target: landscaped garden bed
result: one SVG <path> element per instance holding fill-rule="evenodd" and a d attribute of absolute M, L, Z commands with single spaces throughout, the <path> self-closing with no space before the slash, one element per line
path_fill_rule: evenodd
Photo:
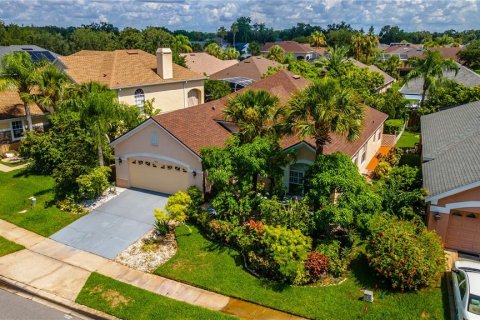
<path fill-rule="evenodd" d="M 344 282 L 338 285 L 328 286 L 292 286 L 255 277 L 244 268 L 243 260 L 239 252 L 227 246 L 221 245 L 203 236 L 197 227 L 189 225 L 190 230 L 183 225 L 177 229 L 178 252 L 172 259 L 157 269 L 154 273 L 170 278 L 224 294 L 240 298 L 274 308 L 310 318 L 321 319 L 449 319 L 448 300 L 445 281 L 431 288 L 423 289 L 417 292 L 402 292 L 388 290 L 369 268 L 363 254 L 354 260 Z M 363 294 L 360 289 L 369 289 L 374 291 L 374 303 L 362 302 Z"/>
<path fill-rule="evenodd" d="M 154 293 L 138 288 L 101 275 L 97 273 L 92 273 L 76 299 L 76 302 L 107 313 L 122 319 L 129 320 L 169 319 L 177 320 L 200 320 L 233 319 L 235 318 L 216 312 L 205 309 L 158 295 Z"/>

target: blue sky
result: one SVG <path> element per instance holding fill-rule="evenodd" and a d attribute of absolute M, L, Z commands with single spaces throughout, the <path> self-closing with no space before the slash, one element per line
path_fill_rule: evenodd
<path fill-rule="evenodd" d="M 221 26 L 229 27 L 234 20 L 241 16 L 251 16 L 254 22 L 264 23 L 268 26 L 277 29 L 289 28 L 299 22 L 323 26 L 333 23 L 338 23 L 343 20 L 357 28 L 363 27 L 366 31 L 373 24 L 377 33 L 384 24 L 397 25 L 408 31 L 422 30 L 439 31 L 450 29 L 462 30 L 480 28 L 478 21 L 480 17 L 480 0 L 337 0 L 235 0 L 231 1 L 177 0 L 0 0 L 0 19 L 7 23 L 43 25 L 76 26 L 93 22 L 107 21 L 121 28 L 130 27 L 143 28 L 150 25 L 157 26 L 164 26 L 172 30 L 179 29 L 207 31 L 214 31 Z"/>

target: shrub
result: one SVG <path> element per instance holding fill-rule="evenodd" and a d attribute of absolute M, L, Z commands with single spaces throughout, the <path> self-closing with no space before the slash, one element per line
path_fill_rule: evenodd
<path fill-rule="evenodd" d="M 382 161 L 384 160 L 380 161 L 374 171 L 373 177 L 376 179 L 380 179 L 390 172 L 392 170 L 392 166 L 386 161 Z"/>
<path fill-rule="evenodd" d="M 351 258 L 350 253 L 350 249 L 342 246 L 340 241 L 336 240 L 329 239 L 317 244 L 316 251 L 328 258 L 328 268 L 330 272 L 333 276 L 338 277 L 342 276 L 347 270 Z"/>
<path fill-rule="evenodd" d="M 315 226 L 313 216 L 309 209 L 308 205 L 305 201 L 292 199 L 285 203 L 281 203 L 275 198 L 271 199 L 262 199 L 259 206 L 260 213 L 262 218 L 266 224 L 274 226 L 282 226 L 288 229 L 298 229 L 304 234 L 308 235 L 311 234 L 314 227 Z"/>
<path fill-rule="evenodd" d="M 81 205 L 76 203 L 74 197 L 71 195 L 65 198 L 65 199 L 57 201 L 56 205 L 61 211 L 68 212 L 74 214 L 84 214 L 87 212 L 85 208 Z"/>
<path fill-rule="evenodd" d="M 379 217 L 371 223 L 371 235 L 366 249 L 367 257 L 370 266 L 381 276 L 385 278 L 394 289 L 407 290 L 417 290 L 423 287 L 435 284 L 445 269 L 445 256 L 439 236 L 433 232 L 427 230 L 424 226 L 420 226 L 408 221 L 404 221 L 394 218 Z"/>
<path fill-rule="evenodd" d="M 163 236 L 170 232 L 169 222 L 170 220 L 170 216 L 164 211 L 160 209 L 156 208 L 155 210 L 154 208 L 155 224 L 155 230 L 158 235 Z"/>
<path fill-rule="evenodd" d="M 197 187 L 196 186 L 192 186 L 187 189 L 187 194 L 190 198 L 191 200 L 191 204 L 188 209 L 188 213 L 193 216 L 194 215 L 198 214 L 202 211 L 201 206 L 202 205 L 204 200 L 202 191 Z"/>
<path fill-rule="evenodd" d="M 305 268 L 309 276 L 311 281 L 316 281 L 326 276 L 329 270 L 329 258 L 326 256 L 316 251 L 311 251 L 305 261 Z"/>
<path fill-rule="evenodd" d="M 112 170 L 108 167 L 104 166 L 105 167 L 97 167 L 92 170 L 87 174 L 81 175 L 75 180 L 78 184 L 80 197 L 86 199 L 92 199 L 100 196 L 109 185 L 109 176 Z"/>
<path fill-rule="evenodd" d="M 400 119 L 389 119 L 391 120 L 386 120 L 384 124 L 384 132 L 388 134 L 394 134 L 399 133 L 402 129 L 404 124 L 404 120 Z"/>
<path fill-rule="evenodd" d="M 171 230 L 170 225 L 174 228 L 176 224 L 180 223 L 184 223 L 187 217 L 188 208 L 193 203 L 189 196 L 184 192 L 180 191 L 173 195 L 170 196 L 165 207 L 165 211 L 158 208 L 154 209 L 154 215 L 156 219 L 155 226 L 156 230 L 160 235 L 164 235 Z"/>
<path fill-rule="evenodd" d="M 311 248 L 311 238 L 303 235 L 300 231 L 295 229 L 291 230 L 281 227 L 265 226 L 265 232 L 262 241 L 266 253 L 278 266 L 279 275 L 281 280 L 288 282 L 299 284 L 305 279 L 305 271 L 304 262 Z"/>

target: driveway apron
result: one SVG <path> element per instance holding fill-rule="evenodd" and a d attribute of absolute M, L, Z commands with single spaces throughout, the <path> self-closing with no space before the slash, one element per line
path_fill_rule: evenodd
<path fill-rule="evenodd" d="M 52 239 L 70 246 L 76 248 L 90 252 L 109 259 L 112 259 L 154 227 L 154 209 L 159 207 L 163 209 L 167 201 L 168 195 L 136 189 L 128 189 L 83 217 L 74 222 L 51 236 Z"/>

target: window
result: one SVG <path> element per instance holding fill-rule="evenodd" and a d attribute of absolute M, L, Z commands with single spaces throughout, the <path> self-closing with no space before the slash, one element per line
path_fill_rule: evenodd
<path fill-rule="evenodd" d="M 382 135 L 382 132 L 379 128 L 378 133 L 377 140 L 380 140 Z"/>
<path fill-rule="evenodd" d="M 309 165 L 305 164 L 294 164 L 290 166 L 289 175 L 289 194 L 302 196 L 305 192 L 305 187 L 306 183 L 305 174 L 307 171 L 309 167 Z"/>
<path fill-rule="evenodd" d="M 141 89 L 137 89 L 134 94 L 135 102 L 136 106 L 140 108 L 142 113 L 143 113 L 143 109 L 145 102 L 145 95 L 143 90 Z"/>
<path fill-rule="evenodd" d="M 358 157 L 359 156 L 355 155 L 352 160 L 352 161 L 356 166 L 358 161 Z"/>
<path fill-rule="evenodd" d="M 12 121 L 11 124 L 12 132 L 12 136 L 13 140 L 17 140 L 23 137 L 24 135 L 24 130 L 23 121 L 19 120 L 17 121 Z"/>
<path fill-rule="evenodd" d="M 377 132 L 376 130 L 373 136 L 373 142 L 377 141 L 376 140 Z"/>
<path fill-rule="evenodd" d="M 361 163 L 363 164 L 366 160 L 366 158 L 367 146 L 365 145 L 362 150 L 361 155 Z"/>

